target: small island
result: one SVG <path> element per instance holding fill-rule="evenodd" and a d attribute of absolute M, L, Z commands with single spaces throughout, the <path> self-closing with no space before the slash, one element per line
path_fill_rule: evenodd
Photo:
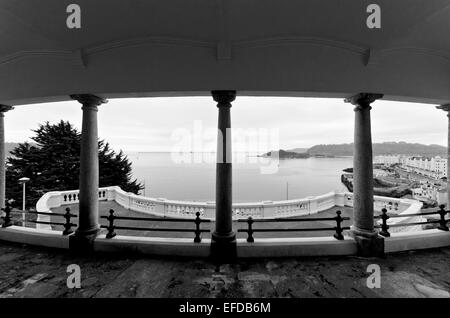
<path fill-rule="evenodd" d="M 301 159 L 308 158 L 310 157 L 309 153 L 301 153 L 290 151 L 286 151 L 281 149 L 278 151 L 271 151 L 262 155 L 264 157 L 276 157 L 280 159 Z"/>

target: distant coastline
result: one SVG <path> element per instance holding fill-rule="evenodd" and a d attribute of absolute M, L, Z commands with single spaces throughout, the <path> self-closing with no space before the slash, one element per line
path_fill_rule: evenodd
<path fill-rule="evenodd" d="M 263 157 L 271 157 L 269 158 L 275 157 L 281 159 L 300 159 L 311 158 L 310 154 L 306 153 L 299 153 L 291 151 L 286 151 L 281 149 L 277 151 L 271 151 L 260 156 Z"/>
<path fill-rule="evenodd" d="M 298 148 L 285 150 L 283 149 L 270 151 L 261 155 L 264 157 L 273 157 L 274 154 L 278 153 L 280 159 L 303 159 L 313 157 L 335 158 L 340 157 L 349 157 L 353 156 L 353 143 L 349 143 L 347 144 L 326 144 L 316 145 L 310 148 Z M 433 144 L 431 145 L 426 145 L 417 143 L 395 142 L 384 142 L 382 143 L 374 143 L 372 146 L 374 156 L 381 155 L 408 155 L 430 157 L 438 156 L 445 157 L 447 152 L 447 148 L 443 146 Z"/>

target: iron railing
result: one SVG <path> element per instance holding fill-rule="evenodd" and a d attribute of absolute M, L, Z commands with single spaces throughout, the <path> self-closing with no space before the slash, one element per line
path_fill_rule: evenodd
<path fill-rule="evenodd" d="M 208 219 L 200 219 L 200 212 L 196 212 L 196 219 L 172 218 L 155 218 L 133 217 L 116 216 L 113 209 L 111 209 L 108 216 L 100 216 L 108 221 L 108 225 L 100 225 L 107 230 L 106 238 L 110 239 L 116 236 L 115 230 L 155 231 L 166 232 L 193 232 L 195 236 L 193 241 L 197 243 L 201 242 L 201 233 L 207 233 L 211 230 L 200 228 L 201 223 L 212 222 Z M 351 227 L 342 227 L 341 223 L 351 219 L 348 217 L 341 217 L 341 211 L 336 211 L 336 217 L 308 218 L 290 218 L 268 219 L 254 219 L 250 217 L 247 219 L 241 219 L 237 221 L 247 223 L 247 229 L 238 229 L 238 232 L 246 232 L 248 235 L 247 242 L 254 242 L 253 234 L 259 232 L 295 232 L 318 231 L 335 231 L 333 237 L 339 240 L 345 239 L 342 234 L 344 230 L 349 230 Z M 385 208 L 382 209 L 382 214 L 374 217 L 375 220 L 381 219 L 383 223 L 374 226 L 379 230 L 379 234 L 385 237 L 390 237 L 389 228 L 406 226 L 410 226 L 432 224 L 440 224 L 437 228 L 443 231 L 449 231 L 447 224 L 450 220 L 445 217 L 450 211 L 446 211 L 444 205 L 441 205 L 438 211 L 409 214 L 388 214 Z M 65 213 L 27 211 L 26 214 L 45 215 L 53 217 L 64 217 L 65 222 L 45 221 L 40 221 L 31 219 L 26 222 L 59 226 L 64 226 L 63 236 L 73 233 L 72 227 L 78 226 L 70 221 L 78 216 L 71 213 L 68 206 Z M 179 228 L 147 228 L 124 226 L 114 224 L 114 220 L 130 220 L 148 222 L 183 222 L 187 223 L 192 222 L 195 224 L 195 229 Z M 282 222 L 286 223 L 293 222 L 319 222 L 322 221 L 336 221 L 336 227 L 293 228 L 253 228 L 253 223 Z M 429 215 L 440 215 L 439 220 L 435 220 L 416 222 L 409 222 L 392 224 L 388 225 L 387 220 L 393 218 L 397 218 L 421 216 L 426 216 Z M 24 211 L 12 211 L 10 204 L 8 203 L 1 210 L 5 212 L 5 216 L 2 217 L 3 221 L 2 227 L 5 228 L 15 224 L 10 214 L 20 214 Z"/>
<path fill-rule="evenodd" d="M 130 217 L 118 216 L 114 215 L 114 210 L 110 209 L 108 216 L 101 216 L 102 219 L 106 219 L 108 221 L 108 225 L 101 225 L 101 228 L 107 229 L 106 238 L 110 239 L 116 236 L 115 230 L 124 230 L 147 231 L 174 232 L 194 232 L 195 235 L 194 240 L 195 243 L 200 243 L 202 238 L 201 237 L 201 233 L 206 233 L 211 231 L 209 230 L 200 228 L 201 223 L 212 222 L 208 219 L 200 219 L 200 212 L 196 212 L 196 219 L 170 218 L 164 218 Z M 195 229 L 179 228 L 163 228 L 159 227 L 153 228 L 148 228 L 116 225 L 114 222 L 116 220 L 128 220 L 146 222 L 164 222 L 195 223 Z"/>
<path fill-rule="evenodd" d="M 348 217 L 341 217 L 341 211 L 336 211 L 336 217 L 308 218 L 291 218 L 269 219 L 253 219 L 251 216 L 247 219 L 242 219 L 237 222 L 246 222 L 248 227 L 245 229 L 238 229 L 238 232 L 246 232 L 248 235 L 247 242 L 252 243 L 254 242 L 253 234 L 259 232 L 293 232 L 316 231 L 335 231 L 333 237 L 339 240 L 343 240 L 344 238 L 342 234 L 344 230 L 349 230 L 351 227 L 342 227 L 341 223 L 351 219 Z M 260 228 L 254 229 L 253 226 L 254 223 L 280 222 L 286 223 L 291 222 L 319 222 L 322 221 L 336 221 L 336 227 L 325 227 L 303 228 L 284 228 L 280 229 L 274 228 Z"/>
<path fill-rule="evenodd" d="M 385 237 L 389 237 L 390 235 L 388 228 L 407 226 L 423 225 L 430 224 L 439 224 L 438 229 L 445 231 L 449 231 L 447 224 L 450 220 L 450 219 L 445 219 L 446 214 L 450 212 L 445 210 L 445 206 L 440 204 L 439 210 L 434 212 L 426 212 L 410 214 L 387 214 L 387 209 L 383 208 L 382 210 L 382 214 L 373 218 L 382 220 L 382 225 L 377 225 L 374 227 L 380 229 L 379 234 Z M 413 217 L 418 216 L 435 215 L 437 214 L 441 215 L 439 220 L 432 220 L 428 221 L 399 223 L 387 225 L 387 220 L 392 218 Z"/>
<path fill-rule="evenodd" d="M 5 207 L 6 208 L 1 208 L 1 209 L 5 214 L 6 215 L 2 217 L 3 221 L 2 227 L 5 228 L 13 225 L 12 219 L 11 216 L 11 208 L 9 203 L 7 200 Z"/>
<path fill-rule="evenodd" d="M 41 221 L 32 219 L 26 220 L 25 217 L 26 222 L 38 224 L 43 224 L 59 226 L 63 226 L 64 228 L 62 235 L 68 235 L 74 232 L 73 231 L 72 228 L 78 225 L 71 222 L 71 218 L 75 218 L 78 216 L 71 213 L 68 206 L 65 213 L 42 212 L 32 211 L 13 211 L 9 205 L 6 205 L 6 207 L 1 209 L 5 212 L 5 216 L 1 218 L 4 220 L 2 226 L 3 228 L 8 227 L 14 225 L 14 223 L 12 219 L 11 214 L 17 214 L 34 215 L 45 215 L 53 217 L 64 217 L 65 222 L 46 221 Z"/>

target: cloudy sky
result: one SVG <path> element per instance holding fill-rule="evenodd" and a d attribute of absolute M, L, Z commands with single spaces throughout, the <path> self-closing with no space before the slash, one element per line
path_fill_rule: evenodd
<path fill-rule="evenodd" d="M 129 152 L 140 151 L 171 151 L 180 141 L 180 134 L 194 134 L 201 132 L 202 139 L 211 141 L 211 135 L 217 124 L 217 109 L 211 97 L 175 97 L 165 98 L 114 99 L 99 107 L 99 137 L 108 141 L 116 149 L 122 149 Z M 254 132 L 265 131 L 276 137 L 280 148 L 284 149 L 309 147 L 317 144 L 348 143 L 353 141 L 353 106 L 337 99 L 291 98 L 265 97 L 238 97 L 232 106 L 232 127 Z M 447 145 L 447 118 L 443 111 L 436 109 L 434 105 L 378 101 L 371 106 L 373 142 L 400 141 Z M 47 121 L 54 123 L 62 119 L 69 121 L 81 130 L 81 105 L 74 101 L 66 102 L 18 106 L 14 110 L 7 113 L 5 117 L 6 129 L 6 142 L 22 142 L 28 140 L 33 134 L 31 130 L 37 128 L 38 124 Z M 269 141 L 265 147 L 270 149 L 275 144 Z"/>

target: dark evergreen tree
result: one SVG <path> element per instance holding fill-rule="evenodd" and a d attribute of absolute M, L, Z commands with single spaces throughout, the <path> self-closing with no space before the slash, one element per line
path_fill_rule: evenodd
<path fill-rule="evenodd" d="M 69 122 L 62 121 L 53 125 L 47 122 L 34 131 L 35 135 L 31 138 L 34 143 L 21 143 L 11 152 L 11 156 L 7 159 L 6 182 L 6 198 L 15 200 L 16 206 L 21 206 L 22 200 L 22 186 L 17 182 L 20 177 L 27 177 L 31 179 L 27 184 L 27 206 L 34 206 L 39 198 L 45 193 L 50 191 L 73 190 L 79 188 L 80 151 L 81 135 Z M 116 153 L 107 142 L 99 140 L 99 187 L 118 185 L 126 192 L 137 193 L 144 188 L 136 179 L 132 181 L 131 170 L 131 163 L 123 152 Z"/>

